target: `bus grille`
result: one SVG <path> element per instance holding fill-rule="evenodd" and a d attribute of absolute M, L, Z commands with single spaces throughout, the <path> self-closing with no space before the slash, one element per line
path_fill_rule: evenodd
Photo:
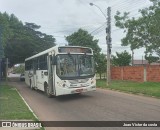
<path fill-rule="evenodd" d="M 72 84 L 85 83 L 90 79 L 77 79 L 75 80 L 70 80 L 68 81 Z"/>

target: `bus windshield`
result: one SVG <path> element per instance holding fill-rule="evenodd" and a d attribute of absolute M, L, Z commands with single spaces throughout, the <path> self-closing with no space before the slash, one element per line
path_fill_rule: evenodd
<path fill-rule="evenodd" d="M 84 54 L 85 55 L 80 54 L 82 55 L 74 54 L 59 54 L 61 55 L 57 55 L 57 75 L 61 78 L 73 78 L 80 77 L 93 76 L 95 73 L 94 65 L 94 61 L 93 56 Z"/>

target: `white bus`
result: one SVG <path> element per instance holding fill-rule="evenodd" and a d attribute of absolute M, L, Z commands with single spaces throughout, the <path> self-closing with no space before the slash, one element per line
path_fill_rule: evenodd
<path fill-rule="evenodd" d="M 37 89 L 45 92 L 48 97 L 51 97 L 52 95 L 56 96 L 70 94 L 81 93 L 96 90 L 96 82 L 95 69 L 94 64 L 93 51 L 91 48 L 76 46 L 56 46 L 51 48 L 37 54 L 26 59 L 25 60 L 25 81 L 28 86 L 32 89 Z"/>

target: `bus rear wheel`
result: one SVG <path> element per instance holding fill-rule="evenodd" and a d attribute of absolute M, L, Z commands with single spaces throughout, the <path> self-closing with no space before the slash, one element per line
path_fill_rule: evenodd
<path fill-rule="evenodd" d="M 44 86 L 44 90 L 47 97 L 51 98 L 52 96 L 49 92 L 49 87 L 47 83 L 45 83 Z"/>

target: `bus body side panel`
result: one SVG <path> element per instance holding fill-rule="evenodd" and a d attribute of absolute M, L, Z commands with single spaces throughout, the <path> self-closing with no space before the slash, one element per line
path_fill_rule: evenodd
<path fill-rule="evenodd" d="M 48 75 L 46 73 L 49 71 L 45 70 L 36 70 L 36 76 L 37 74 L 36 79 L 37 86 L 36 84 L 37 89 L 42 90 L 40 91 L 44 91 L 44 84 L 45 82 L 48 83 Z"/>
<path fill-rule="evenodd" d="M 36 70 L 33 74 L 33 81 L 34 87 L 37 87 L 37 79 Z"/>
<path fill-rule="evenodd" d="M 34 76 L 33 78 L 34 74 L 33 76 L 33 70 L 27 70 L 29 71 L 25 71 L 25 81 L 28 86 L 33 86 L 34 88 Z"/>

